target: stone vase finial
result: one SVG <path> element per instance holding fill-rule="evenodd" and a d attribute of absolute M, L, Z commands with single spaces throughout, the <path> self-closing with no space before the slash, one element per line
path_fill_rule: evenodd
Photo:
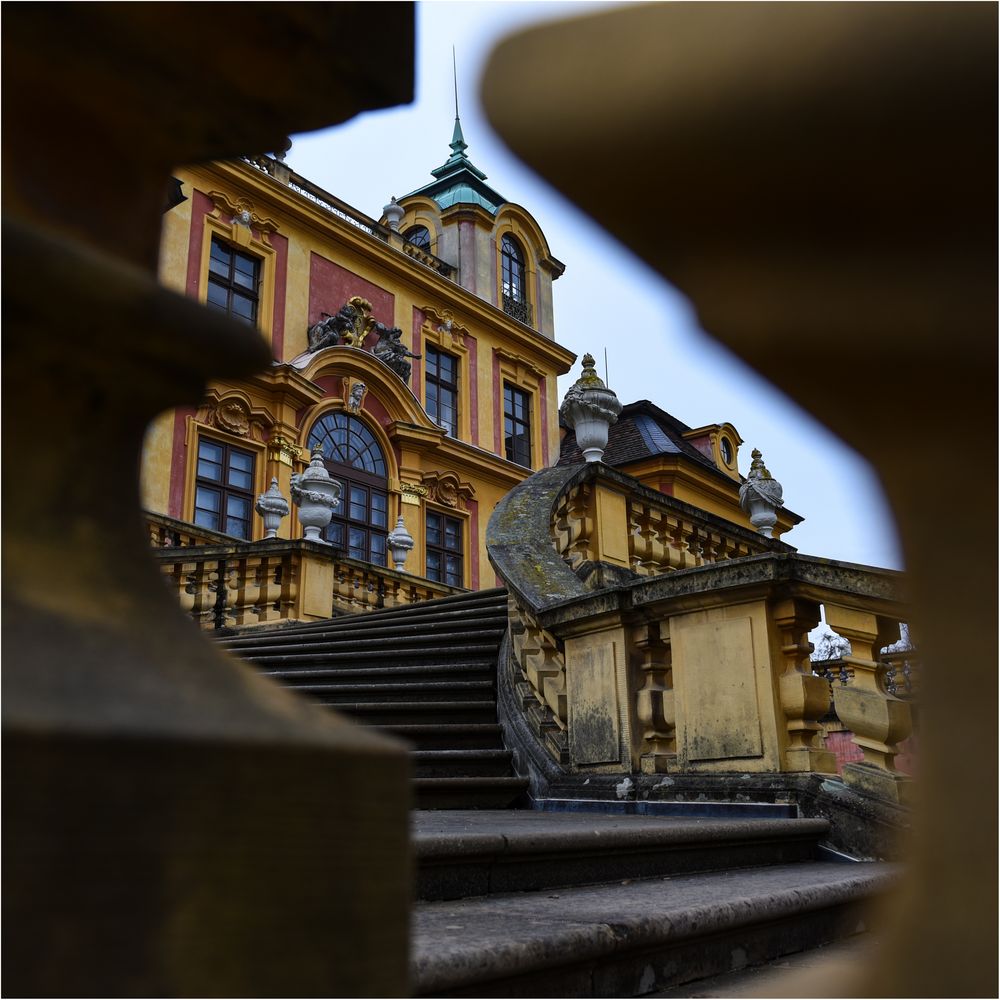
<path fill-rule="evenodd" d="M 396 196 L 392 196 L 389 203 L 383 207 L 383 214 L 387 220 L 387 224 L 392 231 L 399 232 L 400 224 L 405 215 L 405 211 L 403 207 L 399 205 L 395 197 Z"/>
<path fill-rule="evenodd" d="M 777 521 L 777 510 L 783 506 L 783 490 L 781 484 L 775 480 L 764 464 L 761 452 L 755 448 L 752 452 L 752 461 L 748 476 L 740 488 L 739 499 L 741 508 L 749 514 L 751 525 L 767 538 L 773 537 L 772 530 Z"/>
<path fill-rule="evenodd" d="M 393 531 L 388 534 L 387 539 L 395 568 L 398 572 L 403 570 L 407 555 L 414 546 L 414 540 L 406 529 L 402 515 L 400 515 Z"/>
<path fill-rule="evenodd" d="M 326 543 L 321 536 L 322 531 L 330 522 L 334 511 L 339 504 L 342 490 L 340 482 L 331 478 L 324 465 L 322 446 L 313 447 L 310 465 L 303 473 L 293 475 L 291 481 L 292 500 L 298 507 L 298 518 L 304 529 L 306 539 Z"/>
<path fill-rule="evenodd" d="M 578 445 L 583 453 L 586 462 L 596 462 L 601 461 L 608 439 L 609 427 L 616 422 L 623 406 L 613 391 L 606 387 L 595 371 L 595 360 L 589 353 L 583 356 L 583 371 L 578 381 L 568 390 L 559 410 L 560 417 L 574 429 Z"/>
<path fill-rule="evenodd" d="M 267 491 L 256 498 L 255 509 L 261 516 L 264 523 L 266 539 L 276 538 L 278 529 L 283 518 L 288 515 L 290 509 L 288 502 L 279 491 L 277 478 L 273 477 Z"/>

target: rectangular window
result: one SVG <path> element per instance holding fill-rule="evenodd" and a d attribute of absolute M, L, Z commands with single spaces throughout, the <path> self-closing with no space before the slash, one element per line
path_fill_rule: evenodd
<path fill-rule="evenodd" d="M 426 410 L 429 417 L 445 428 L 450 436 L 457 436 L 458 412 L 458 362 L 455 357 L 429 346 L 425 351 L 426 367 L 425 382 L 426 394 Z"/>
<path fill-rule="evenodd" d="M 334 476 L 342 485 L 343 492 L 324 536 L 334 547 L 346 552 L 349 557 L 379 565 L 386 565 L 386 532 L 388 524 L 388 495 L 375 488 L 347 480 L 338 468 Z"/>
<path fill-rule="evenodd" d="M 464 586 L 463 546 L 462 539 L 462 521 L 439 513 L 428 511 L 426 522 L 426 575 L 428 579 L 459 587 Z"/>
<path fill-rule="evenodd" d="M 260 274 L 260 260 L 235 249 L 218 237 L 213 236 L 211 242 L 207 294 L 207 305 L 251 324 L 256 324 L 259 296 Z"/>
<path fill-rule="evenodd" d="M 251 524 L 254 496 L 254 471 L 255 459 L 253 455 L 222 443 L 203 438 L 199 439 L 195 491 L 194 520 L 196 524 L 240 538 L 249 540 L 251 536 Z"/>
<path fill-rule="evenodd" d="M 505 457 L 510 461 L 528 468 L 532 467 L 531 454 L 531 395 L 504 382 L 504 427 Z"/>

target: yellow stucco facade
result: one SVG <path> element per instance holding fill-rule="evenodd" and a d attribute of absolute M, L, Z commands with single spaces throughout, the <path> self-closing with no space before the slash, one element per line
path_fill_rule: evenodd
<path fill-rule="evenodd" d="M 235 453 L 249 474 L 234 472 L 244 490 L 237 505 L 265 491 L 273 477 L 287 499 L 292 474 L 303 471 L 309 460 L 309 436 L 320 420 L 333 414 L 375 444 L 384 462 L 384 472 L 357 489 L 385 497 L 387 509 L 369 513 L 368 529 L 392 529 L 400 515 L 415 542 L 405 568 L 422 577 L 427 569 L 427 518 L 434 513 L 458 531 L 461 587 L 494 586 L 484 544 L 485 525 L 497 501 L 533 470 L 556 462 L 559 451 L 557 376 L 568 371 L 575 355 L 552 340 L 551 280 L 563 267 L 552 260 L 540 231 L 525 211 L 506 204 L 496 217 L 473 205 L 469 210 L 482 216 L 472 273 L 403 238 L 398 228 L 366 217 L 269 158 L 209 164 L 177 171 L 185 200 L 165 213 L 159 275 L 163 284 L 206 303 L 219 266 L 213 255 L 231 253 L 254 264 L 256 322 L 247 325 L 247 337 L 263 336 L 275 357 L 271 368 L 248 380 L 212 383 L 201 405 L 163 413 L 148 429 L 143 459 L 142 498 L 147 510 L 225 531 L 225 513 L 197 510 L 199 484 L 212 469 L 198 458 L 206 442 L 219 454 Z M 340 311 L 352 298 L 361 298 L 373 322 L 401 331 L 400 342 L 415 356 L 408 381 L 372 353 L 375 331 L 359 346 L 330 346 L 309 352 L 309 328 Z M 484 279 L 495 283 L 502 267 L 493 231 L 507 231 L 518 225 L 535 328 L 507 314 L 493 296 L 482 294 Z M 460 205 L 443 212 L 432 198 L 410 198 L 404 227 L 420 222 L 434 233 L 433 249 L 468 237 Z M 453 364 L 448 381 L 456 410 L 448 428 L 427 414 L 439 388 L 428 373 L 429 351 Z M 505 428 L 504 388 L 516 389 L 528 407 L 521 438 L 531 441 L 519 464 L 510 459 L 510 427 Z M 279 537 L 301 537 L 295 507 L 279 528 Z M 253 512 L 242 537 L 263 538 L 263 520 Z M 341 508 L 351 531 L 351 497 L 345 494 Z"/>
<path fill-rule="evenodd" d="M 212 382 L 199 406 L 177 408 L 158 417 L 148 429 L 143 456 L 142 491 L 146 510 L 248 540 L 263 539 L 265 528 L 252 503 L 275 480 L 283 497 L 310 460 L 310 446 L 323 438 L 328 470 L 345 488 L 327 538 L 346 556 L 390 566 L 385 536 L 400 519 L 415 542 L 404 567 L 409 574 L 475 590 L 497 583 L 485 547 L 485 528 L 496 503 L 531 472 L 567 460 L 556 378 L 569 370 L 575 355 L 555 341 L 551 283 L 564 272 L 532 214 L 496 193 L 468 158 L 458 126 L 448 162 L 432 171 L 432 182 L 386 205 L 379 220 L 364 215 L 270 156 L 211 163 L 176 171 L 183 199 L 164 213 L 159 277 L 164 286 L 247 320 L 246 337 L 264 337 L 274 357 L 270 368 L 249 379 Z M 751 526 L 739 503 L 739 434 L 730 423 L 690 429 L 645 401 L 625 408 L 668 445 L 613 463 L 648 486 L 745 527 Z M 373 352 L 382 333 L 397 329 L 411 368 L 393 368 Z M 278 528 L 278 538 L 298 539 L 303 533 L 294 507 Z M 345 309 L 355 308 L 359 326 L 326 337 Z M 781 508 L 774 534 L 786 532 L 799 518 Z"/>

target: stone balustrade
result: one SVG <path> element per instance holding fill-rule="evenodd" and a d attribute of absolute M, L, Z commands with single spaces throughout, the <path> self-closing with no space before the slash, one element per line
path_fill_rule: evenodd
<path fill-rule="evenodd" d="M 233 542 L 231 536 L 161 514 L 145 511 L 144 515 L 150 544 L 154 548 L 188 547 L 211 544 L 227 544 Z"/>
<path fill-rule="evenodd" d="M 568 486 L 559 496 L 552 513 L 552 534 L 557 550 L 574 572 L 598 572 L 594 580 L 601 586 L 608 578 L 608 571 L 627 570 L 639 576 L 650 576 L 770 551 L 795 551 L 791 547 L 648 488 L 604 465 L 591 477 Z"/>
<path fill-rule="evenodd" d="M 822 718 L 831 707 L 831 682 L 813 673 L 808 636 L 825 605 L 828 624 L 852 643 L 850 685 L 834 685 L 837 711 L 866 755 L 864 762 L 847 768 L 843 781 L 864 794 L 904 803 L 908 781 L 891 768 L 897 743 L 910 732 L 907 703 L 888 692 L 877 652 L 898 636 L 898 621 L 906 619 L 899 573 L 799 555 L 790 547 L 643 488 L 629 477 L 594 464 L 542 470 L 515 489 L 497 507 L 486 534 L 490 559 L 510 592 L 511 675 L 526 694 L 521 703 L 536 738 L 564 773 L 651 775 L 800 774 L 835 775 L 836 757 L 824 747 Z"/>
<path fill-rule="evenodd" d="M 457 588 L 346 557 L 329 546 L 303 539 L 242 542 L 158 515 L 146 515 L 154 545 L 152 554 L 185 612 L 203 629 L 234 628 L 285 621 L 319 620 L 337 614 L 350 614 L 431 600 L 462 591 Z"/>
<path fill-rule="evenodd" d="M 889 691 L 885 683 L 886 667 L 880 650 L 899 638 L 898 621 L 880 616 L 871 609 L 825 602 L 826 623 L 850 643 L 850 652 L 841 658 L 849 676 L 849 683 L 832 685 L 835 709 L 840 720 L 853 734 L 853 742 L 862 750 L 863 761 L 844 765 L 844 781 L 881 797 L 908 802 L 911 779 L 894 768 L 895 757 L 900 753 L 899 744 L 913 732 L 909 703 Z"/>

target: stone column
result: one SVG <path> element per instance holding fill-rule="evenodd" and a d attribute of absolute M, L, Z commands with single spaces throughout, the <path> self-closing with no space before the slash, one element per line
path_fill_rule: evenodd
<path fill-rule="evenodd" d="M 909 802 L 912 780 L 893 768 L 895 756 L 899 753 L 898 745 L 912 730 L 909 704 L 887 693 L 882 687 L 878 659 L 880 649 L 898 637 L 898 627 L 892 622 L 876 615 L 826 603 L 825 607 L 827 624 L 851 644 L 851 655 L 842 658 L 854 675 L 847 686 L 834 685 L 835 706 L 839 718 L 854 734 L 854 743 L 864 752 L 864 762 L 846 764 L 843 773 L 844 782 L 862 791 L 903 803 Z"/>
<path fill-rule="evenodd" d="M 823 727 L 818 720 L 830 709 L 830 685 L 824 678 L 812 675 L 809 655 L 814 647 L 808 641 L 808 633 L 821 620 L 818 603 L 799 599 L 785 599 L 772 606 L 772 617 L 780 633 L 782 644 L 783 669 L 778 679 L 781 707 L 784 712 L 789 739 L 784 755 L 785 768 L 790 771 L 816 771 L 826 773 L 836 773 L 835 755 L 824 748 L 823 741 Z"/>
<path fill-rule="evenodd" d="M 635 695 L 636 709 L 642 740 L 639 750 L 641 772 L 649 774 L 666 773 L 675 767 L 677 755 L 676 738 L 676 711 L 673 687 L 669 625 L 667 621 L 645 623 L 633 629 L 631 634 L 632 646 L 635 652 L 641 685 Z"/>

